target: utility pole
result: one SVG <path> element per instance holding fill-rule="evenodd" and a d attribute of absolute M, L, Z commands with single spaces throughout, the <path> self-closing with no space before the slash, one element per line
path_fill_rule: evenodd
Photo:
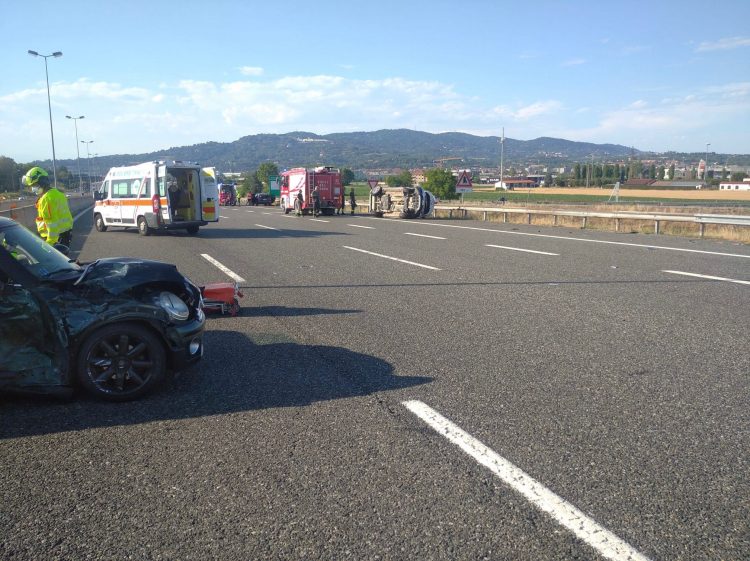
<path fill-rule="evenodd" d="M 500 183 L 501 189 L 504 189 L 503 176 L 504 178 L 504 140 L 505 142 L 504 133 L 504 126 L 502 129 L 501 145 L 501 149 L 500 172 Z"/>

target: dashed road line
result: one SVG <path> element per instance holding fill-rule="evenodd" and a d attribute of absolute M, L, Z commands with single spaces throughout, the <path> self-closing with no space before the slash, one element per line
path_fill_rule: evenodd
<path fill-rule="evenodd" d="M 435 239 L 442 240 L 446 240 L 446 238 L 437 236 L 434 236 L 422 234 L 407 232 L 403 234 L 405 234 L 406 235 Z"/>
<path fill-rule="evenodd" d="M 348 246 L 342 246 L 345 248 L 359 252 L 383 258 L 415 266 L 438 271 L 442 269 L 431 266 L 409 261 L 394 257 L 372 252 L 365 250 Z"/>
<path fill-rule="evenodd" d="M 745 281 L 741 280 L 722 277 L 706 275 L 694 273 L 680 271 L 668 270 L 663 270 L 662 272 L 679 275 L 701 278 L 711 280 L 721 281 L 733 283 L 746 285 L 750 285 L 750 281 Z"/>
<path fill-rule="evenodd" d="M 260 228 L 264 228 L 265 229 L 278 231 L 278 228 L 276 228 L 260 224 L 256 224 L 254 225 Z"/>
<path fill-rule="evenodd" d="M 312 221 L 326 223 L 330 222 L 329 220 L 325 220 L 321 219 L 312 218 L 308 220 Z"/>
<path fill-rule="evenodd" d="M 505 246 L 490 244 L 484 244 L 488 247 L 498 248 L 503 249 L 531 253 L 545 255 L 555 256 L 559 256 L 559 254 L 555 253 L 540 251 L 519 248 L 513 247 Z"/>
<path fill-rule="evenodd" d="M 513 464 L 464 431 L 456 425 L 422 402 L 412 400 L 401 402 L 405 407 L 436 431 L 488 469 L 506 484 L 522 495 L 537 508 L 548 514 L 556 521 L 605 557 L 617 561 L 648 561 L 647 557 L 565 500 L 537 481 Z"/>
<path fill-rule="evenodd" d="M 207 254 L 201 254 L 201 256 L 221 270 L 223 272 L 236 281 L 240 283 L 246 282 L 246 280 L 232 271 L 214 258 Z"/>
<path fill-rule="evenodd" d="M 347 224 L 348 226 L 357 228 L 368 229 L 375 229 L 374 227 L 359 225 L 351 224 Z"/>
<path fill-rule="evenodd" d="M 625 242 L 579 238 L 575 237 L 514 231 L 499 230 L 488 228 L 474 227 L 421 221 L 412 223 L 421 226 L 431 226 L 449 228 L 453 228 L 502 234 L 515 235 L 565 240 L 583 242 L 616 245 L 642 248 L 649 249 L 658 249 L 672 251 L 702 254 L 743 258 L 750 259 L 750 255 L 692 249 Z M 384 220 L 381 218 L 372 218 L 376 220 Z"/>

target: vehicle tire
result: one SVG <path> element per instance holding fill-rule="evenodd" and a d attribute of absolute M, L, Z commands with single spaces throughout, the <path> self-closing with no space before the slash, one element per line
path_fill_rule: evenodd
<path fill-rule="evenodd" d="M 78 380 L 86 391 L 97 398 L 109 401 L 125 401 L 138 398 L 151 391 L 164 380 L 166 373 L 166 358 L 164 345 L 157 335 L 145 327 L 132 323 L 118 323 L 105 326 L 93 332 L 84 342 L 79 351 L 77 361 L 77 374 Z"/>
<path fill-rule="evenodd" d="M 197 225 L 192 225 L 186 228 L 187 232 L 190 235 L 197 235 L 199 231 L 199 226 Z"/>
<path fill-rule="evenodd" d="M 96 214 L 95 217 L 95 227 L 98 232 L 105 232 L 107 231 L 107 227 L 104 222 L 103 218 L 100 214 Z"/>
<path fill-rule="evenodd" d="M 151 234 L 151 229 L 146 221 L 145 217 L 138 217 L 138 228 L 139 234 L 143 236 L 147 236 Z"/>

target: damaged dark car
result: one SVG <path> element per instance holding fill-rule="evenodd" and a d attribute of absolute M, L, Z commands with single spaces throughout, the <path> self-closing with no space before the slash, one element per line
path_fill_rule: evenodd
<path fill-rule="evenodd" d="M 109 258 L 79 265 L 13 220 L 0 217 L 0 391 L 16 391 L 69 396 L 77 386 L 102 400 L 123 401 L 141 397 L 158 387 L 169 373 L 178 372 L 201 359 L 203 352 L 203 334 L 205 323 L 200 290 L 173 265 L 135 258 Z"/>

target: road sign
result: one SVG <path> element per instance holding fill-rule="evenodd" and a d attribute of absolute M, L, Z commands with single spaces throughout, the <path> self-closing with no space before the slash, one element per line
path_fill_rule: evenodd
<path fill-rule="evenodd" d="M 460 170 L 459 173 L 456 186 L 456 192 L 459 193 L 472 192 L 472 183 L 470 170 Z"/>
<path fill-rule="evenodd" d="M 271 175 L 268 178 L 269 186 L 269 190 L 271 195 L 277 197 L 280 195 L 280 185 L 279 176 Z"/>

